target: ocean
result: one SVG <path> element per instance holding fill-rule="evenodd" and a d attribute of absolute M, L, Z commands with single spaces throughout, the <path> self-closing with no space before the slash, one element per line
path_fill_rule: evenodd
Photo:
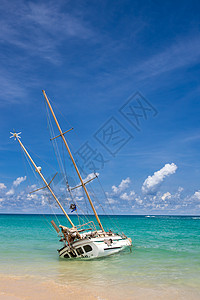
<path fill-rule="evenodd" d="M 102 222 L 105 227 L 109 227 L 109 223 L 117 224 L 115 231 L 122 230 L 126 235 L 132 239 L 133 245 L 131 252 L 127 250 L 109 257 L 91 260 L 65 260 L 58 257 L 57 249 L 62 248 L 62 243 L 60 243 L 55 230 L 50 226 L 49 222 L 53 219 L 57 222 L 57 218 L 62 225 L 68 225 L 66 218 L 60 215 L 56 218 L 52 215 L 28 215 L 0 214 L 0 274 L 15 275 L 38 276 L 44 279 L 51 279 L 58 283 L 67 285 L 73 287 L 79 286 L 99 293 L 103 292 L 109 295 L 110 299 L 121 299 L 122 296 L 128 299 L 133 299 L 135 289 L 147 289 L 149 288 L 165 292 L 170 289 L 192 293 L 199 293 L 200 300 L 200 216 L 111 216 L 108 218 L 105 216 L 100 216 Z M 76 216 L 72 216 L 72 222 L 77 223 Z"/>

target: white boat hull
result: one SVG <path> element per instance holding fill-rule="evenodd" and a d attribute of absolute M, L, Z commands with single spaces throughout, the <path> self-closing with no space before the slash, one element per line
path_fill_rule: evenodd
<path fill-rule="evenodd" d="M 128 247 L 132 246 L 131 240 L 127 238 L 123 238 L 120 236 L 116 235 L 111 238 L 100 237 L 92 238 L 87 238 L 79 240 L 76 241 L 71 244 L 71 247 L 67 245 L 58 251 L 61 258 L 91 258 L 89 259 L 95 258 L 102 257 L 114 254 L 119 252 L 123 250 Z"/>

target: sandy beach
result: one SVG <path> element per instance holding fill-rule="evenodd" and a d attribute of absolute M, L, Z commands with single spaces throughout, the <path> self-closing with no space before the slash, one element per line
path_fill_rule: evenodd
<path fill-rule="evenodd" d="M 54 281 L 34 276 L 24 276 L 4 275 L 0 275 L 0 299 L 5 300 L 48 300 L 58 300 L 71 299 L 75 300 L 82 299 L 86 299 L 91 300 L 96 299 L 100 300 L 125 299 L 133 299 L 138 300 L 147 299 L 156 300 L 160 299 L 167 300 L 178 300 L 183 299 L 198 300 L 200 297 L 199 291 L 192 289 L 177 288 L 172 286 L 152 287 L 141 287 L 135 286 L 132 291 L 127 293 L 125 288 L 122 290 L 117 288 L 109 290 L 108 289 L 100 291 L 95 289 L 95 286 L 84 289 L 73 286 L 68 286 L 63 284 L 59 284 Z"/>
<path fill-rule="evenodd" d="M 67 299 L 72 299 L 76 300 L 81 299 L 90 299 L 88 300 L 99 299 L 87 291 L 81 290 L 77 288 L 75 289 L 69 286 L 63 285 L 56 283 L 52 280 L 47 280 L 33 276 L 12 276 L 0 275 L 0 299 L 5 300 L 23 300 L 27 299 L 34 300 L 38 299 L 43 300 L 54 300 L 58 299 L 62 300 Z"/>

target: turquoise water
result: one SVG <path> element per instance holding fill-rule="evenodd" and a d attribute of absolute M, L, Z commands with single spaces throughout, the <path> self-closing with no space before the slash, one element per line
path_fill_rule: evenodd
<path fill-rule="evenodd" d="M 159 216 L 152 217 L 138 216 L 112 216 L 112 220 L 118 224 L 123 232 L 133 240 L 133 245 L 132 252 L 126 251 L 106 258 L 87 261 L 81 260 L 64 260 L 59 258 L 56 250 L 62 247 L 62 243 L 59 243 L 57 235 L 54 229 L 50 227 L 48 222 L 56 218 L 49 215 L 45 217 L 38 215 L 0 215 L 0 235 L 1 239 L 0 248 L 0 273 L 21 275 L 25 274 L 42 276 L 44 278 L 49 278 L 54 279 L 58 282 L 74 285 L 81 284 L 90 286 L 91 284 L 97 288 L 106 287 L 111 289 L 116 286 L 131 292 L 132 286 L 161 286 L 168 285 L 200 290 L 200 217 L 193 217 Z M 66 219 L 62 216 L 58 216 L 60 223 L 67 226 Z M 108 220 L 105 216 L 101 216 L 102 223 L 106 226 L 108 225 Z M 75 224 L 77 221 L 74 215 L 72 219 Z"/>

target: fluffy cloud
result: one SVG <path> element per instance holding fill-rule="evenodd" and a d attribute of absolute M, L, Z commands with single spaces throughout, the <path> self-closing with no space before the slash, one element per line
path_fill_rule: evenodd
<path fill-rule="evenodd" d="M 12 188 L 5 194 L 8 196 L 10 196 L 14 195 L 14 189 Z"/>
<path fill-rule="evenodd" d="M 120 195 L 120 199 L 130 201 L 131 199 L 132 201 L 135 195 L 135 192 L 133 191 L 132 190 L 129 194 L 127 193 L 126 192 Z"/>
<path fill-rule="evenodd" d="M 7 188 L 5 187 L 7 186 L 3 183 L 0 183 L 0 190 L 3 189 Z"/>
<path fill-rule="evenodd" d="M 118 187 L 114 185 L 112 187 L 113 192 L 116 194 L 121 192 L 127 188 L 128 188 L 129 185 L 131 181 L 129 177 L 126 177 L 128 178 L 122 180 Z"/>
<path fill-rule="evenodd" d="M 170 192 L 166 192 L 166 194 L 165 192 L 161 198 L 164 202 L 166 199 L 170 199 L 172 196 Z"/>
<path fill-rule="evenodd" d="M 84 179 L 83 180 L 84 184 L 85 183 L 90 180 L 94 179 L 94 178 L 99 176 L 99 173 L 95 172 L 97 173 L 92 173 L 88 174 L 88 176 Z"/>
<path fill-rule="evenodd" d="M 107 200 L 109 204 L 112 204 L 117 203 L 115 202 L 117 201 L 112 198 L 107 198 Z"/>
<path fill-rule="evenodd" d="M 194 193 L 193 198 L 197 200 L 200 200 L 200 191 L 198 191 Z"/>
<path fill-rule="evenodd" d="M 148 177 L 144 182 L 142 188 L 143 193 L 150 194 L 154 193 L 159 185 L 164 179 L 166 177 L 170 175 L 175 173 L 177 169 L 177 166 L 173 163 L 169 164 L 165 164 L 165 166 L 159 170 L 160 171 L 155 172 L 153 176 L 148 176 Z"/>
<path fill-rule="evenodd" d="M 92 173 L 88 174 L 86 178 L 83 179 L 84 184 L 85 183 L 89 181 L 92 181 L 94 178 L 99 176 L 99 173 L 95 172 L 97 173 Z M 80 183 L 75 186 L 80 186 L 80 187 L 77 188 L 77 190 L 80 190 L 81 186 L 81 183 L 82 182 L 78 182 Z"/>
<path fill-rule="evenodd" d="M 135 199 L 136 203 L 140 205 L 144 204 L 143 203 L 143 200 L 139 197 L 141 196 L 137 196 Z"/>
<path fill-rule="evenodd" d="M 178 189 L 178 193 L 180 193 L 185 189 L 183 187 L 179 187 Z"/>
<path fill-rule="evenodd" d="M 22 182 L 26 180 L 26 176 L 22 177 L 18 177 L 13 183 L 13 186 L 16 187 L 22 183 Z"/>
<path fill-rule="evenodd" d="M 13 188 L 15 188 L 21 184 L 22 182 L 26 180 L 26 176 L 22 177 L 19 177 L 15 180 L 13 181 L 13 185 L 7 193 L 6 191 L 6 196 L 13 196 L 15 193 L 15 189 Z"/>

